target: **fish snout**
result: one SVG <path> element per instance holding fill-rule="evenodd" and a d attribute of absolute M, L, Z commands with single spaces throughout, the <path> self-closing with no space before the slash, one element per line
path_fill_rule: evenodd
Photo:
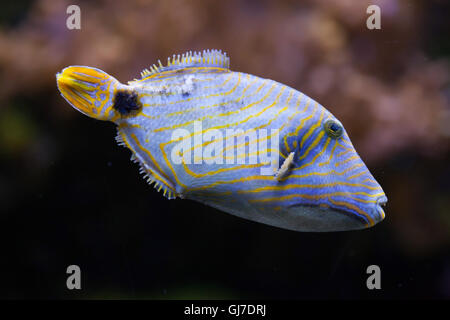
<path fill-rule="evenodd" d="M 375 224 L 382 221 L 385 217 L 385 213 L 383 207 L 385 207 L 387 203 L 387 199 L 386 195 L 383 195 L 376 199 L 375 208 L 373 215 L 374 223 Z"/>

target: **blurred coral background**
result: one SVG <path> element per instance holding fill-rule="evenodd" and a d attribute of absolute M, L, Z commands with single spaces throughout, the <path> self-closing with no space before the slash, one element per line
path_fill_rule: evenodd
<path fill-rule="evenodd" d="M 0 269 L 2 273 L 1 298 L 154 298 L 158 299 L 235 298 L 450 298 L 450 67 L 449 1 L 370 0 L 242 1 L 49 1 L 16 1 L 2 4 L 0 16 L 0 188 L 2 240 Z M 225 50 L 230 57 L 232 69 L 276 80 L 304 92 L 325 106 L 343 122 L 356 148 L 389 197 L 385 221 L 371 229 L 354 232 L 319 234 L 291 232 L 243 220 L 191 201 L 167 201 L 140 177 L 137 166 L 129 161 L 130 152 L 116 145 L 114 125 L 89 119 L 72 109 L 62 98 L 56 88 L 55 74 L 68 65 L 85 65 L 99 67 L 123 82 L 138 77 L 141 70 L 174 54 L 213 48 Z M 71 264 L 80 265 L 82 272 L 82 291 L 66 290 L 66 267 Z M 382 275 L 382 290 L 369 291 L 366 287 L 366 267 L 372 264 L 380 265 Z M 81 30 L 68 30 L 66 9 L 72 3 L 81 7 Z M 368 30 L 366 9 L 372 3 L 381 7 L 381 30 Z"/>

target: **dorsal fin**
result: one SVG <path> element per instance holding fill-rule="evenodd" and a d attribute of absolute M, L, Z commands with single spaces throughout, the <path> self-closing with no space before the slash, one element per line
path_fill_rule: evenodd
<path fill-rule="evenodd" d="M 173 55 L 173 58 L 169 57 L 166 67 L 165 65 L 164 67 L 160 60 L 158 60 L 158 65 L 154 64 L 148 69 L 144 69 L 141 73 L 141 80 L 150 76 L 166 71 L 179 69 L 193 67 L 216 67 L 220 68 L 229 69 L 230 64 L 230 60 L 226 53 L 222 53 L 222 51 L 213 49 L 214 50 L 204 50 L 201 52 L 194 52 L 190 51 L 185 53 L 181 55 Z"/>

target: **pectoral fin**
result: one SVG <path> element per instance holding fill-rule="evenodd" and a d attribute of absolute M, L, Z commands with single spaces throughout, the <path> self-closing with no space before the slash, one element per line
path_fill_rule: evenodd
<path fill-rule="evenodd" d="M 275 174 L 275 178 L 279 181 L 290 173 L 290 169 L 292 166 L 294 162 L 294 158 L 295 152 L 291 152 L 288 156 L 284 161 L 280 168 L 279 168 Z"/>

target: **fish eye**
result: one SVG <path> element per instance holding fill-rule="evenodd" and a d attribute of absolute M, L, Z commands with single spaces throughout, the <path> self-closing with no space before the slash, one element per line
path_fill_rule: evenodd
<path fill-rule="evenodd" d="M 343 129 L 342 125 L 335 121 L 330 119 L 331 120 L 326 121 L 324 125 L 324 128 L 326 132 L 331 138 L 336 138 L 334 139 L 341 137 L 343 133 Z"/>

